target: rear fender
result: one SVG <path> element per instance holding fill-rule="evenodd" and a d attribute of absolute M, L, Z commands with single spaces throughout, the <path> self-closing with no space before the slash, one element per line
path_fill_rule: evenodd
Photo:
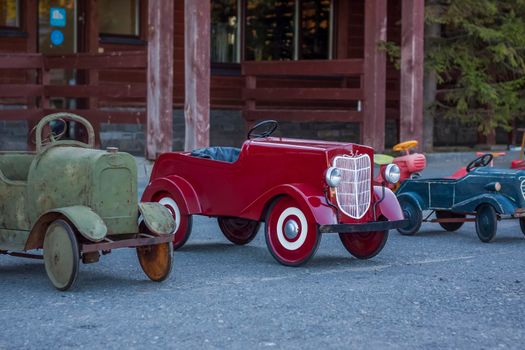
<path fill-rule="evenodd" d="M 390 221 L 403 220 L 404 218 L 403 212 L 400 206 L 397 198 L 395 194 L 388 188 L 384 186 L 384 197 L 382 201 L 378 205 L 378 207 L 383 216 L 384 216 Z M 383 196 L 383 190 L 382 186 L 374 186 L 374 192 L 379 201 Z"/>
<path fill-rule="evenodd" d="M 287 184 L 275 187 L 263 194 L 242 211 L 240 217 L 249 218 L 253 220 L 264 221 L 267 210 L 273 201 L 280 196 L 287 195 L 306 206 L 318 225 L 324 225 L 337 223 L 337 217 L 334 209 L 326 203 L 325 195 L 322 190 L 306 184 Z"/>
<path fill-rule="evenodd" d="M 105 224 L 98 214 L 95 213 L 91 208 L 84 206 L 73 206 L 69 207 L 59 208 L 48 211 L 41 215 L 33 226 L 33 227 L 26 243 L 25 250 L 42 248 L 45 234 L 48 225 L 55 220 L 64 218 L 68 220 L 80 234 L 82 236 L 86 239 L 93 242 L 100 242 L 107 236 L 107 228 Z"/>
<path fill-rule="evenodd" d="M 156 202 L 143 202 L 139 204 L 139 210 L 140 214 L 139 221 L 143 220 L 145 225 L 150 231 L 156 234 L 167 234 L 173 232 L 175 229 L 175 222 L 170 212 L 167 208 L 160 204 Z"/>
<path fill-rule="evenodd" d="M 425 205 L 423 204 L 424 202 L 420 195 L 414 192 L 404 192 L 404 193 L 397 195 L 397 197 L 398 201 L 403 198 L 407 198 L 414 201 L 414 202 L 418 207 L 422 211 L 427 209 Z"/>
<path fill-rule="evenodd" d="M 510 215 L 514 214 L 515 211 L 518 206 L 509 199 L 501 194 L 497 193 L 485 193 L 456 204 L 450 209 L 455 212 L 460 212 L 469 213 L 475 212 L 478 206 L 482 204 L 488 204 L 492 205 L 498 214 Z"/>
<path fill-rule="evenodd" d="M 152 202 L 156 194 L 163 193 L 163 192 L 168 193 L 173 196 L 179 207 L 189 215 L 202 213 L 200 203 L 197 195 L 190 183 L 181 177 L 174 175 L 158 178 L 152 181 L 146 188 L 141 199 L 142 202 Z"/>

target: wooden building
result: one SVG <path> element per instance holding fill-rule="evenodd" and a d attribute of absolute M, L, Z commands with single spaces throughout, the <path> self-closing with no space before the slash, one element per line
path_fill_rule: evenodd
<path fill-rule="evenodd" d="M 89 118 L 98 128 L 99 122 L 147 124 L 147 156 L 153 158 L 157 153 L 171 149 L 172 110 L 184 108 L 186 125 L 186 148 L 205 146 L 209 141 L 209 109 L 239 109 L 247 124 L 266 118 L 305 123 L 315 121 L 353 123 L 359 128 L 362 142 L 383 151 L 386 119 L 396 120 L 399 139 L 422 139 L 423 24 L 424 0 L 183 0 L 172 1 L 152 0 L 3 0 L 0 4 L 0 120 L 28 120 L 29 127 L 45 114 L 59 110 L 72 110 Z M 387 40 L 401 45 L 400 71 L 389 61 L 382 47 Z"/>

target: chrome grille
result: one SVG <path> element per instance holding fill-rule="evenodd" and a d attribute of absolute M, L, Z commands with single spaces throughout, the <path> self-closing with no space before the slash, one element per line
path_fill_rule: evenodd
<path fill-rule="evenodd" d="M 339 185 L 336 189 L 336 197 L 339 208 L 347 215 L 356 219 L 360 219 L 369 209 L 371 198 L 371 161 L 369 156 L 365 154 L 356 157 L 344 156 L 339 156 L 334 159 L 334 166 L 342 170 L 342 179 Z"/>

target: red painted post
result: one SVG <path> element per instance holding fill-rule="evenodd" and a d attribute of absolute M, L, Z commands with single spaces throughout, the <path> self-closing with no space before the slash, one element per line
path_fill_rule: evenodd
<path fill-rule="evenodd" d="M 365 34 L 364 57 L 365 61 L 364 66 L 364 93 L 365 97 L 363 115 L 363 123 L 361 132 L 362 138 L 362 142 L 366 145 L 373 146 L 376 152 L 384 152 L 385 128 L 386 88 L 386 55 L 384 51 L 380 49 L 379 44 L 387 39 L 387 1 L 381 0 L 365 0 Z"/>
<path fill-rule="evenodd" d="M 185 150 L 190 150 L 209 146 L 210 114 L 210 37 L 211 15 L 211 6 L 209 0 L 185 0 L 185 111 Z"/>
<path fill-rule="evenodd" d="M 419 141 L 419 147 L 421 150 L 423 138 L 423 104 L 424 98 L 423 94 L 424 50 L 424 0 L 402 0 L 402 30 L 401 53 L 400 109 L 400 141 L 413 140 Z"/>
<path fill-rule="evenodd" d="M 149 0 L 148 5 L 148 56 L 147 79 L 147 112 L 146 135 L 146 159 L 155 159 L 161 153 L 172 151 L 173 139 L 173 50 L 174 12 L 173 1 Z"/>

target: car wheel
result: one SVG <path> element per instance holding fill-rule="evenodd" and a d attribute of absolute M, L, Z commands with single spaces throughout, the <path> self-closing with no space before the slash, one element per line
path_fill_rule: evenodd
<path fill-rule="evenodd" d="M 487 204 L 482 204 L 477 208 L 476 215 L 476 222 L 475 220 L 476 227 L 476 231 L 479 239 L 483 242 L 487 243 L 493 240 L 496 234 L 497 228 L 497 215 L 495 209 L 491 205 Z"/>
<path fill-rule="evenodd" d="M 166 279 L 170 274 L 172 269 L 173 255 L 173 243 L 168 242 L 154 245 L 142 246 L 136 248 L 138 259 L 141 266 L 145 274 L 153 281 L 160 282 Z"/>
<path fill-rule="evenodd" d="M 377 255 L 383 248 L 388 238 L 388 231 L 372 231 L 374 232 L 352 233 L 339 233 L 339 238 L 348 252 L 358 259 L 369 259 Z"/>
<path fill-rule="evenodd" d="M 519 218 L 520 227 L 523 234 L 525 235 L 525 218 Z"/>
<path fill-rule="evenodd" d="M 258 232 L 260 226 L 260 222 L 252 220 L 239 218 L 229 217 L 218 217 L 218 224 L 222 232 L 227 239 L 231 242 L 238 245 L 244 245 L 248 243 L 253 240 L 256 236 Z"/>
<path fill-rule="evenodd" d="M 79 269 L 80 253 L 79 247 L 76 236 L 72 227 L 66 221 L 59 219 L 51 223 L 48 227 L 44 238 L 43 251 L 45 269 L 49 279 L 55 288 L 62 291 L 67 290 L 73 286 L 77 278 Z"/>
<path fill-rule="evenodd" d="M 405 197 L 399 199 L 399 203 L 402 210 L 405 218 L 408 219 L 409 223 L 406 227 L 397 229 L 400 234 L 404 235 L 412 235 L 416 234 L 419 230 L 421 226 L 422 222 L 422 211 L 418 206 L 413 199 Z"/>
<path fill-rule="evenodd" d="M 447 211 L 437 211 L 435 212 L 437 220 L 438 219 L 457 218 L 465 218 L 465 214 L 460 214 Z M 440 226 L 447 231 L 448 231 L 452 232 L 457 230 L 463 226 L 464 222 L 439 222 Z"/>
<path fill-rule="evenodd" d="M 153 200 L 165 206 L 171 213 L 175 221 L 175 228 L 172 234 L 174 235 L 173 244 L 173 249 L 175 250 L 183 246 L 187 241 L 191 233 L 192 227 L 192 216 L 187 214 L 182 211 L 180 205 L 178 205 L 175 199 L 170 194 L 162 193 L 155 196 Z"/>
<path fill-rule="evenodd" d="M 309 212 L 295 200 L 288 196 L 283 196 L 274 201 L 270 208 L 266 219 L 265 232 L 266 242 L 269 250 L 274 258 L 283 265 L 294 266 L 298 266 L 305 263 L 314 255 L 320 241 L 320 235 L 317 229 L 317 224 Z"/>

